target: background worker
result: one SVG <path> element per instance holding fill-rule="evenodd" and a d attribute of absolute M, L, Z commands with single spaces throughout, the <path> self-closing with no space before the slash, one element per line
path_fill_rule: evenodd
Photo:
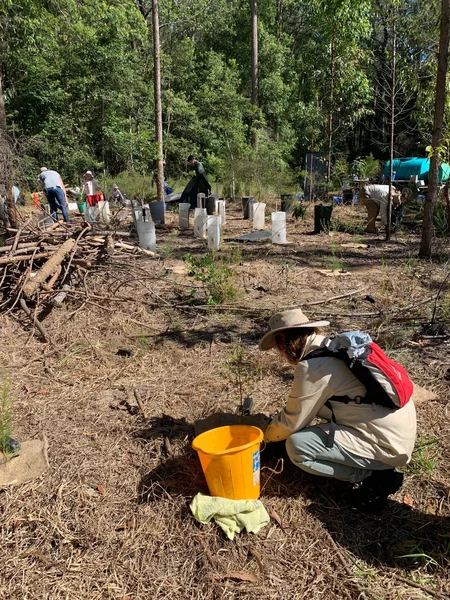
<path fill-rule="evenodd" d="M 53 170 L 50 170 L 45 167 L 42 167 L 38 180 L 43 188 L 52 212 L 52 217 L 56 222 L 58 219 L 58 209 L 60 209 L 62 213 L 64 221 L 69 222 L 70 220 L 68 212 L 65 186 L 59 173 Z"/>
<path fill-rule="evenodd" d="M 179 201 L 180 203 L 185 202 L 189 202 L 192 210 L 197 207 L 197 193 L 204 193 L 208 197 L 211 187 L 206 176 L 206 172 L 203 165 L 194 155 L 189 155 L 187 161 L 187 171 L 195 170 L 195 173 L 185 188 Z"/>
<path fill-rule="evenodd" d="M 119 203 L 124 199 L 124 196 L 120 190 L 117 184 L 113 183 L 111 190 L 111 195 L 110 199 L 112 202 Z"/>
<path fill-rule="evenodd" d="M 82 188 L 82 194 L 86 196 L 86 201 L 89 206 L 95 206 L 104 199 L 102 191 L 96 180 L 93 177 L 92 171 L 88 170 L 84 175 L 84 182 Z"/>
<path fill-rule="evenodd" d="M 400 489 L 404 475 L 394 469 L 406 465 L 411 458 L 416 436 L 416 415 L 413 401 L 409 400 L 403 407 L 396 410 L 379 405 L 361 402 L 367 395 L 367 389 L 353 374 L 343 360 L 328 356 L 319 356 L 302 360 L 311 352 L 327 345 L 330 340 L 319 333 L 318 327 L 329 325 L 328 321 L 311 322 L 301 310 L 297 309 L 276 314 L 268 321 L 272 330 L 262 338 L 259 345 L 261 350 L 277 349 L 281 356 L 295 367 L 294 381 L 285 407 L 273 417 L 265 432 L 265 442 L 271 443 L 286 440 L 285 447 L 290 460 L 301 469 L 314 475 L 333 478 L 352 483 L 362 483 L 357 490 L 352 491 L 350 501 L 353 506 L 369 512 L 378 512 L 384 505 L 388 496 Z M 316 417 L 326 419 L 327 423 L 309 426 Z M 333 412 L 335 424 L 334 438 L 330 436 Z M 345 401 L 333 401 L 333 397 L 345 397 Z"/>
<path fill-rule="evenodd" d="M 376 217 L 380 214 L 382 226 L 386 227 L 388 221 L 387 208 L 388 210 L 389 185 L 373 184 L 362 186 L 359 193 L 358 198 L 366 207 L 368 212 L 368 218 L 365 231 L 369 233 L 377 233 L 376 224 Z M 392 207 L 395 208 L 401 206 L 401 195 L 393 186 L 392 191 Z M 393 223 L 397 222 L 397 218 L 393 218 Z"/>

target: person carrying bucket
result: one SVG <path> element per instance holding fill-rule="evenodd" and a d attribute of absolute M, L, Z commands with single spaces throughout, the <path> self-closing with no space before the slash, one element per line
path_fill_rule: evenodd
<path fill-rule="evenodd" d="M 261 340 L 259 346 L 261 350 L 277 349 L 283 359 L 295 366 L 294 381 L 285 406 L 269 422 L 264 438 L 268 444 L 285 441 L 285 447 L 290 460 L 302 470 L 318 476 L 334 478 L 360 486 L 350 492 L 350 504 L 365 512 L 377 512 L 383 508 L 389 495 L 399 490 L 403 481 L 403 474 L 395 469 L 404 466 L 410 461 L 416 436 L 416 415 L 412 397 L 413 386 L 402 366 L 389 359 L 366 333 L 350 332 L 327 338 L 319 332 L 318 328 L 330 325 L 328 321 L 312 321 L 299 309 L 277 313 L 268 321 L 271 329 Z M 316 417 L 326 419 L 327 423 L 309 426 Z"/>
<path fill-rule="evenodd" d="M 84 180 L 82 188 L 82 196 L 86 196 L 86 201 L 89 206 L 96 206 L 100 202 L 104 200 L 103 194 L 101 189 L 97 182 L 93 177 L 93 172 L 89 170 L 84 173 Z"/>

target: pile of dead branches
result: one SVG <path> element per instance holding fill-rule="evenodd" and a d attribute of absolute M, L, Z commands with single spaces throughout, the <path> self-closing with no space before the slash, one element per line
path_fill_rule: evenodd
<path fill-rule="evenodd" d="M 67 296 L 79 289 L 85 288 L 87 274 L 92 267 L 107 261 L 113 256 L 124 254 L 135 254 L 153 257 L 155 253 L 140 248 L 132 242 L 130 232 L 122 231 L 95 230 L 92 225 L 80 220 L 69 223 L 58 222 L 43 230 L 35 225 L 31 216 L 17 230 L 7 229 L 11 236 L 0 249 L 0 314 L 6 314 L 21 309 L 31 320 L 46 342 L 50 341 L 46 329 L 36 316 L 38 307 L 50 309 L 63 303 Z"/>

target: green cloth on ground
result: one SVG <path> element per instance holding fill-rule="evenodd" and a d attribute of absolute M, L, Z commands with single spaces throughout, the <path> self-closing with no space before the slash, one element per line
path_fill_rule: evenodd
<path fill-rule="evenodd" d="M 213 518 L 222 529 L 230 540 L 233 540 L 236 533 L 240 533 L 245 528 L 248 533 L 256 533 L 270 522 L 270 518 L 264 506 L 260 500 L 232 500 L 220 497 L 213 497 L 198 493 L 194 498 L 190 506 L 190 508 L 196 520 L 202 523 L 209 523 Z"/>

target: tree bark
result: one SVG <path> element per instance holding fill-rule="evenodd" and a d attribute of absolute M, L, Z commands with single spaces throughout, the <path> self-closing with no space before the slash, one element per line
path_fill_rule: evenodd
<path fill-rule="evenodd" d="M 164 191 L 164 176 L 163 153 L 163 136 L 162 117 L 161 94 L 160 50 L 159 27 L 158 0 L 152 0 L 153 34 L 154 75 L 154 90 L 155 112 L 155 134 L 158 154 L 157 161 L 157 174 L 156 178 L 157 194 L 158 201 L 164 201 L 165 194 Z"/>
<path fill-rule="evenodd" d="M 7 129 L 6 112 L 4 100 L 3 89 L 3 76 L 2 69 L 0 63 L 0 130 L 5 139 L 7 138 Z"/>
<path fill-rule="evenodd" d="M 31 297 L 36 292 L 40 285 L 46 281 L 57 269 L 64 259 L 67 254 L 72 251 L 76 244 L 76 240 L 72 238 L 68 238 L 46 262 L 34 276 L 33 278 L 28 280 L 23 287 L 23 292 L 26 297 Z"/>
<path fill-rule="evenodd" d="M 392 76 L 391 83 L 392 91 L 391 96 L 390 119 L 390 158 L 389 181 L 389 188 L 387 210 L 387 214 L 386 233 L 385 237 L 386 241 L 389 241 L 391 236 L 391 224 L 392 202 L 392 187 L 394 151 L 395 125 L 395 115 L 396 65 L 397 54 L 396 41 L 397 43 L 396 34 L 396 19 L 394 14 L 392 29 Z"/>
<path fill-rule="evenodd" d="M 334 34 L 332 34 L 331 43 L 330 83 L 330 105 L 328 119 L 328 138 L 327 161 L 327 181 L 329 185 L 331 178 L 331 167 L 332 145 L 333 127 L 334 93 L 335 62 L 335 41 Z"/>
<path fill-rule="evenodd" d="M 423 258 L 430 258 L 432 249 L 433 223 L 433 216 L 435 203 L 437 198 L 439 189 L 438 185 L 439 157 L 438 149 L 443 140 L 443 125 L 446 91 L 446 82 L 448 61 L 450 34 L 450 0 L 442 0 L 441 13 L 440 35 L 436 89 L 432 143 L 432 153 L 430 166 L 428 186 L 424 208 L 424 214 L 421 244 L 419 256 Z"/>
<path fill-rule="evenodd" d="M 7 218 L 5 224 L 17 229 L 19 222 L 19 217 L 14 202 L 12 187 L 14 183 L 13 178 L 13 173 L 12 152 L 8 137 L 6 113 L 3 90 L 3 74 L 0 64 L 0 196 L 4 194 L 5 209 Z"/>
<path fill-rule="evenodd" d="M 251 48 L 252 50 L 251 54 L 252 64 L 252 104 L 257 108 L 259 104 L 259 71 L 258 48 L 258 29 L 257 6 L 257 0 L 250 0 L 251 12 L 251 26 L 252 44 Z M 255 127 L 253 143 L 256 150 L 258 146 L 258 133 Z"/>

